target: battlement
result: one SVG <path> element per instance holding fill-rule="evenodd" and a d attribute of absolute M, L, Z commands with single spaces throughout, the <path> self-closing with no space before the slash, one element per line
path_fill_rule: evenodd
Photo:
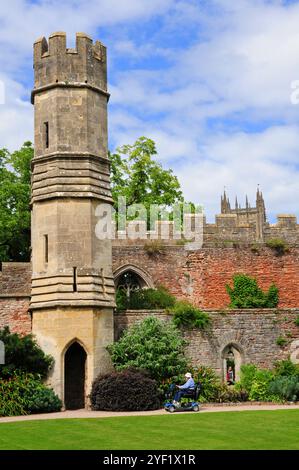
<path fill-rule="evenodd" d="M 76 33 L 76 49 L 67 48 L 66 39 L 66 33 L 62 32 L 56 32 L 51 34 L 48 40 L 43 36 L 34 42 L 34 84 L 33 97 L 41 89 L 47 88 L 53 86 L 57 87 L 62 86 L 79 86 L 94 87 L 107 93 L 107 78 L 106 47 L 99 41 L 94 42 L 86 33 Z"/>
<path fill-rule="evenodd" d="M 112 226 L 112 232 L 114 239 L 114 245 L 129 245 L 140 244 L 147 240 L 160 240 L 167 244 L 180 244 L 190 241 L 202 240 L 205 245 L 213 245 L 221 242 L 226 243 L 230 242 L 245 243 L 265 242 L 270 239 L 275 238 L 280 238 L 291 244 L 297 245 L 299 242 L 299 226 L 295 215 L 287 214 L 281 214 L 277 216 L 277 222 L 274 224 L 264 223 L 262 227 L 262 238 L 258 237 L 257 227 L 257 223 L 251 220 L 245 222 L 234 213 L 216 215 L 214 224 L 206 222 L 206 218 L 201 214 L 197 215 L 197 220 L 194 214 L 184 214 L 185 228 L 185 232 L 177 231 L 172 221 L 157 221 L 153 231 L 147 230 L 146 222 L 136 220 L 127 222 L 126 230 L 118 231 L 114 223 Z"/>

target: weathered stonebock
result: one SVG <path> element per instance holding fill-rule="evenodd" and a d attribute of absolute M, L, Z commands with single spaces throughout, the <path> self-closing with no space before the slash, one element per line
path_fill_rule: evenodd
<path fill-rule="evenodd" d="M 186 354 L 194 367 L 201 365 L 211 367 L 224 379 L 226 370 L 226 352 L 231 348 L 235 356 L 236 372 L 236 378 L 239 378 L 241 363 L 253 363 L 260 367 L 272 368 L 277 360 L 287 359 L 293 351 L 293 361 L 299 363 L 299 327 L 294 323 L 299 314 L 299 308 L 295 309 L 255 309 L 225 310 L 221 312 L 213 310 L 204 310 L 210 315 L 211 325 L 205 330 L 196 329 L 182 330 L 184 337 L 187 343 Z M 115 332 L 115 340 L 119 339 L 123 331 L 137 322 L 144 320 L 147 316 L 152 315 L 163 321 L 170 321 L 172 316 L 162 311 L 135 311 L 131 310 L 124 313 L 119 313 L 114 316 Z M 286 341 L 285 345 L 279 346 L 276 340 L 281 337 Z"/>
<path fill-rule="evenodd" d="M 96 238 L 97 209 L 100 203 L 112 204 L 107 146 L 107 103 L 109 96 L 107 90 L 106 49 L 98 40 L 95 44 L 85 33 L 78 33 L 76 39 L 76 49 L 67 49 L 65 33 L 58 32 L 51 35 L 48 41 L 43 37 L 34 43 L 34 60 L 35 84 L 32 94 L 35 112 L 35 152 L 32 167 L 32 285 L 30 309 L 32 313 L 32 328 L 42 348 L 54 357 L 55 363 L 49 381 L 68 409 L 86 405 L 92 381 L 97 374 L 108 370 L 111 366 L 106 348 L 113 338 L 114 285 L 112 272 L 111 241 Z M 77 377 L 78 387 L 74 378 L 77 366 L 85 377 Z"/>

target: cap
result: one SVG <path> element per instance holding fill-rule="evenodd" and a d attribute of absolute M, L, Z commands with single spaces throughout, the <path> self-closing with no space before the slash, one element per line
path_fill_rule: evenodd
<path fill-rule="evenodd" d="M 190 378 L 192 377 L 192 374 L 188 372 L 188 373 L 185 374 L 185 377 Z"/>

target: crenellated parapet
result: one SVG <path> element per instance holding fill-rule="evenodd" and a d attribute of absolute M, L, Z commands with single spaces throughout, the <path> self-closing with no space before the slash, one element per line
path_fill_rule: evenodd
<path fill-rule="evenodd" d="M 100 92 L 107 93 L 107 83 L 106 48 L 101 42 L 97 41 L 94 44 L 92 40 L 86 33 L 76 33 L 76 49 L 67 48 L 66 41 L 66 33 L 62 32 L 56 32 L 51 35 L 47 41 L 45 37 L 39 38 L 34 44 L 34 88 L 32 94 L 32 101 L 34 101 L 34 96 L 42 90 L 67 86 L 96 88 Z"/>
<path fill-rule="evenodd" d="M 139 245 L 150 240 L 159 240 L 166 244 L 173 245 L 180 245 L 188 242 L 201 241 L 205 245 L 213 245 L 234 243 L 249 244 L 258 242 L 263 243 L 272 238 L 282 239 L 288 243 L 297 245 L 299 242 L 299 226 L 295 215 L 285 214 L 281 214 L 277 216 L 277 222 L 274 224 L 264 223 L 262 227 L 262 240 L 259 236 L 257 229 L 257 225 L 255 221 L 244 221 L 238 217 L 237 213 L 222 213 L 215 216 L 215 223 L 207 223 L 204 215 L 198 215 L 197 217 L 193 214 L 185 214 L 184 219 L 185 225 L 182 225 L 182 230 L 177 230 L 173 221 L 157 221 L 154 226 L 153 230 L 148 230 L 145 221 L 140 221 L 136 220 L 127 222 L 126 230 L 117 230 L 116 225 L 112 225 L 112 237 L 114 240 L 114 245 L 131 245 L 135 244 Z"/>

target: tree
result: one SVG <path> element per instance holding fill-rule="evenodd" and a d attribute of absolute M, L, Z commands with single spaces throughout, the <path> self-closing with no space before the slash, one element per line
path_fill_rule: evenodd
<path fill-rule="evenodd" d="M 237 274 L 233 276 L 233 288 L 226 284 L 226 289 L 230 297 L 230 308 L 273 308 L 277 307 L 279 301 L 278 288 L 273 284 L 269 287 L 268 292 L 264 292 L 258 287 L 257 280 L 244 274 Z"/>
<path fill-rule="evenodd" d="M 30 185 L 31 173 L 30 166 L 34 151 L 31 142 L 25 142 L 20 150 L 11 153 L 6 149 L 0 149 L 0 249 L 0 261 L 29 261 L 30 257 Z"/>
<path fill-rule="evenodd" d="M 149 216 L 150 204 L 156 204 L 168 211 L 172 204 L 183 204 L 184 200 L 178 179 L 173 173 L 171 169 L 165 170 L 154 158 L 157 154 L 156 145 L 152 140 L 141 136 L 133 145 L 125 145 L 117 149 L 115 153 L 110 153 L 111 169 L 111 187 L 116 210 L 118 209 L 118 199 L 120 195 L 126 197 L 127 206 L 143 203 Z M 30 196 L 31 162 L 34 152 L 31 142 L 25 142 L 21 148 L 11 153 L 6 149 L 0 149 L 0 261 L 30 261 Z M 169 212 L 171 219 L 173 213 Z"/>
<path fill-rule="evenodd" d="M 172 323 L 159 320 L 153 316 L 149 316 L 139 323 L 126 330 L 120 340 L 108 347 L 114 365 L 117 371 L 131 367 L 147 370 L 153 378 L 160 382 L 165 379 L 169 378 L 184 372 L 187 365 L 187 361 L 184 355 L 184 350 L 185 342 L 177 329 Z"/>
<path fill-rule="evenodd" d="M 183 203 L 184 200 L 178 179 L 173 173 L 171 169 L 166 170 L 153 158 L 157 155 L 156 144 L 150 139 L 145 137 L 141 137 L 132 145 L 125 145 L 117 149 L 115 153 L 110 153 L 111 169 L 111 180 L 112 194 L 115 204 L 116 211 L 118 208 L 118 196 L 126 197 L 126 202 L 127 206 L 134 204 L 143 204 L 149 213 L 150 204 L 157 204 L 166 209 L 168 207 L 176 203 Z"/>

